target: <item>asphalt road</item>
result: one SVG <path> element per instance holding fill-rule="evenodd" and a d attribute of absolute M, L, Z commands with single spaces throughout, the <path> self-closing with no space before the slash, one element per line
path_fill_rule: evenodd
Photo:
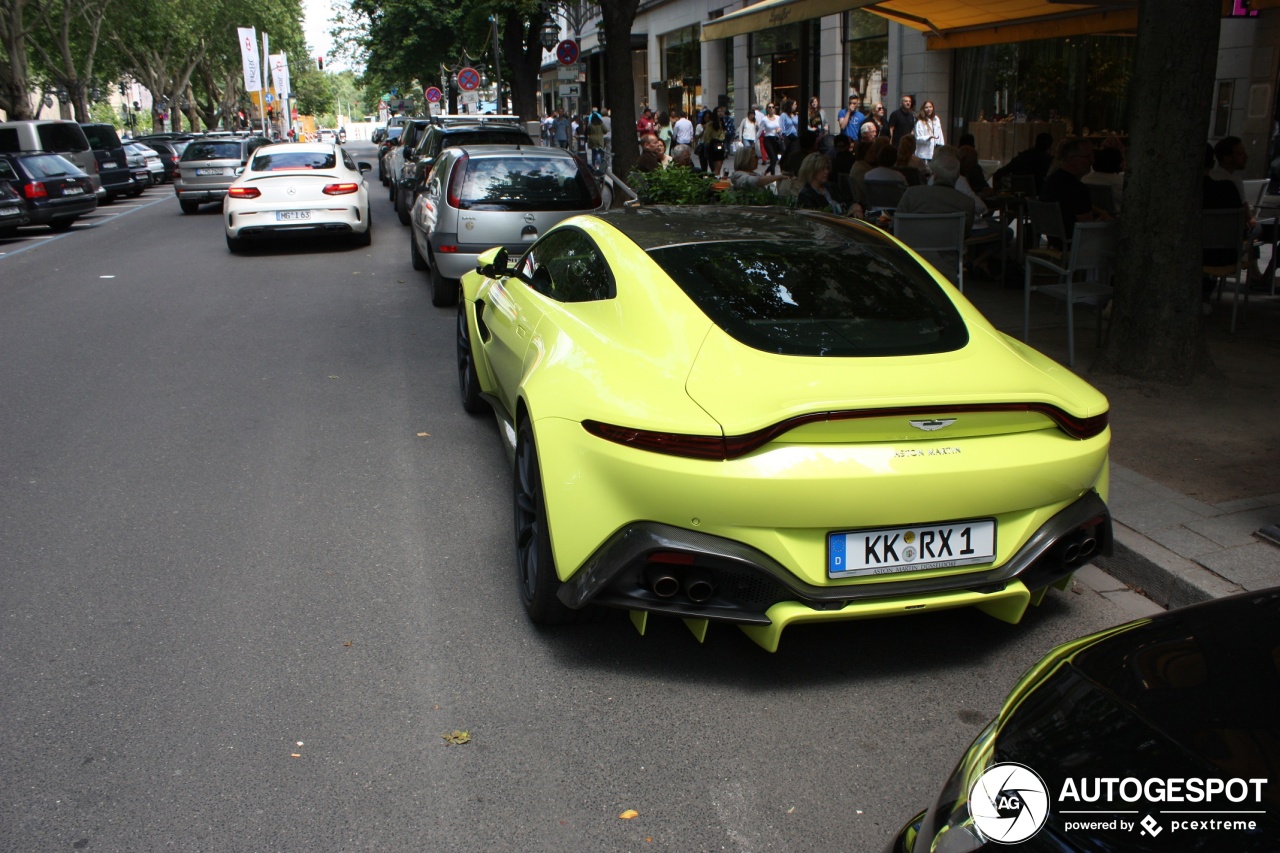
<path fill-rule="evenodd" d="M 1116 606 L 1084 587 L 1053 594 L 1016 627 L 974 611 L 789 630 L 777 655 L 765 654 L 735 629 L 714 627 L 701 647 L 679 621 L 655 619 L 641 638 L 621 612 L 568 630 L 538 631 L 526 621 L 515 593 L 509 473 L 492 420 L 464 415 L 457 401 L 452 311 L 431 308 L 424 275 L 410 269 L 407 239 L 375 177 L 373 248 L 362 250 L 322 240 L 232 257 L 226 250 L 216 206 L 184 217 L 167 187 L 153 190 L 55 238 L 36 228 L 0 245 L 0 851 L 126 851 L 876 851 L 930 798 L 1022 671 L 1056 643 L 1124 620 Z M 455 729 L 471 733 L 465 746 L 444 741 Z"/>

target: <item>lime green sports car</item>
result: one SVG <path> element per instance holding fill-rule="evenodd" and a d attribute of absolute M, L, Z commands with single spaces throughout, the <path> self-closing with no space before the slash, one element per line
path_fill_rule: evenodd
<path fill-rule="evenodd" d="M 456 360 L 464 409 L 475 414 L 494 409 L 514 467 L 514 530 L 520 595 L 533 622 L 565 622 L 591 604 L 628 609 L 642 634 L 650 613 L 682 617 L 701 641 L 712 621 L 734 624 L 771 652 L 786 625 L 973 606 L 1012 623 L 1095 552 L 1110 550 L 1113 531 L 1107 506 L 1109 433 L 1107 399 L 1073 373 L 997 330 L 949 283 L 901 243 L 874 227 L 826 214 L 779 208 L 644 207 L 566 220 L 540 237 L 514 264 L 503 250 L 490 250 L 461 281 Z"/>

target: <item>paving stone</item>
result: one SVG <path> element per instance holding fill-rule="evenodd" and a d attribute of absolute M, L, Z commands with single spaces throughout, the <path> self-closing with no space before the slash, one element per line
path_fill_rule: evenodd
<path fill-rule="evenodd" d="M 1225 548 L 1232 548 L 1249 544 L 1256 541 L 1253 533 L 1272 522 L 1272 513 L 1269 509 L 1263 508 L 1189 522 L 1184 525 L 1189 529 L 1220 544 Z"/>
<path fill-rule="evenodd" d="M 1164 608 L 1154 602 L 1148 598 L 1131 590 L 1126 589 L 1119 591 L 1112 591 L 1102 592 L 1101 595 L 1116 604 L 1130 617 L 1135 619 L 1149 616 L 1164 612 Z"/>
<path fill-rule="evenodd" d="M 1257 590 L 1276 586 L 1280 579 L 1280 547 L 1254 540 L 1251 544 L 1219 551 L 1203 560 L 1203 564 L 1219 575 L 1249 590 Z"/>
<path fill-rule="evenodd" d="M 1243 498 L 1241 499 L 1215 504 L 1214 508 L 1222 514 L 1226 514 L 1253 509 L 1264 508 L 1267 504 L 1255 498 Z"/>
<path fill-rule="evenodd" d="M 1172 500 L 1152 499 L 1140 505 L 1124 504 L 1117 516 L 1127 526 L 1144 534 L 1149 532 L 1182 524 L 1207 521 L 1204 517 Z"/>
<path fill-rule="evenodd" d="M 1184 496 L 1174 501 L 1177 505 L 1193 512 L 1202 517 L 1210 517 L 1223 514 L 1227 512 L 1221 509 L 1219 505 L 1212 505 L 1198 500 L 1194 498 Z M 1255 508 L 1253 507 L 1240 507 L 1239 509 Z"/>
<path fill-rule="evenodd" d="M 1147 534 L 1151 539 L 1173 552 L 1183 557 L 1194 560 L 1205 555 L 1211 554 L 1221 550 L 1222 546 L 1212 540 L 1202 536 L 1182 526 L 1177 526 L 1169 528 L 1153 531 Z"/>
<path fill-rule="evenodd" d="M 1074 571 L 1074 579 L 1096 592 L 1128 590 L 1128 586 L 1092 564 L 1090 564 Z"/>

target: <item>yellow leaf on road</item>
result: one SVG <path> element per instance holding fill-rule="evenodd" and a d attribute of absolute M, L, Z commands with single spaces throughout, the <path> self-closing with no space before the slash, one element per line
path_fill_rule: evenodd
<path fill-rule="evenodd" d="M 469 731 L 464 731 L 456 730 L 448 734 L 442 736 L 446 743 L 452 745 L 459 745 L 469 743 L 471 739 Z"/>
<path fill-rule="evenodd" d="M 627 809 L 619 815 L 619 819 L 630 820 L 639 816 L 639 812 L 633 809 Z"/>

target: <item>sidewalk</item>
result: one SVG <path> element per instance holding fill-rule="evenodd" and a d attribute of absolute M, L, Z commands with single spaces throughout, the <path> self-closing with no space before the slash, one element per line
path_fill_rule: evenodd
<path fill-rule="evenodd" d="M 1216 373 L 1187 388 L 1145 386 L 1122 377 L 1090 375 L 1089 366 L 1096 353 L 1096 314 L 1088 305 L 1076 307 L 1076 371 L 1110 398 L 1113 435 L 1110 502 L 1116 539 L 1115 555 L 1094 562 L 1116 578 L 1144 592 L 1153 602 L 1171 608 L 1243 591 L 1280 585 L 1280 544 L 1257 534 L 1270 525 L 1273 540 L 1280 535 L 1280 397 L 1280 296 L 1252 293 L 1242 328 L 1229 334 L 1230 294 L 1206 321 Z M 1002 331 L 1020 339 L 1023 332 L 1024 295 L 1021 289 L 1006 289 L 993 282 L 967 277 L 965 295 Z M 1030 344 L 1064 365 L 1066 361 L 1066 309 L 1059 300 L 1032 295 Z"/>

